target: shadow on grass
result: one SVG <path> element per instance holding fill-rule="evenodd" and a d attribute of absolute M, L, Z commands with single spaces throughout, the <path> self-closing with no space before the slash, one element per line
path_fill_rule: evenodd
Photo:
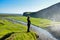
<path fill-rule="evenodd" d="M 17 33 L 28 33 L 24 31 L 25 32 L 14 32 L 8 33 L 1 38 L 0 39 L 0 40 L 4 40 L 12 35 L 12 34 Z"/>
<path fill-rule="evenodd" d="M 0 39 L 0 40 L 4 40 L 11 36 L 12 34 L 17 33 L 29 33 L 25 31 L 22 32 L 14 32 L 8 33 L 1 38 Z"/>
<path fill-rule="evenodd" d="M 6 25 L 4 23 L 0 22 L 1 25 Z"/>
<path fill-rule="evenodd" d="M 0 39 L 0 40 L 4 40 L 9 37 L 13 34 L 15 33 L 13 32 L 11 33 L 9 33 L 5 35 L 1 38 Z"/>

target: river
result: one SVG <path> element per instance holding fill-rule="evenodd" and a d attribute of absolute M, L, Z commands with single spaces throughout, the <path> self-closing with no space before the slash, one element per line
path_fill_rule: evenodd
<path fill-rule="evenodd" d="M 38 40 L 59 40 L 57 39 L 50 33 L 48 31 L 41 28 L 33 25 L 31 24 L 30 30 L 36 32 L 37 36 L 38 34 L 39 36 Z M 3 18 L 6 19 L 15 23 L 19 23 L 25 25 L 26 27 L 27 23 L 24 22 L 19 20 L 15 20 L 10 18 Z"/>

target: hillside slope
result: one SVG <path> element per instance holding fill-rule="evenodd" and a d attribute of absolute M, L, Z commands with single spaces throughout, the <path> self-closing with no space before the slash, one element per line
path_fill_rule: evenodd
<path fill-rule="evenodd" d="M 32 17 L 36 17 L 45 18 L 58 21 L 60 20 L 59 17 L 60 19 L 60 2 L 58 3 L 53 5 L 49 7 L 42 10 L 40 10 L 36 12 L 32 12 L 29 14 L 28 15 L 30 15 Z M 27 16 L 27 13 L 29 12 L 25 12 L 23 15 L 23 16 Z"/>

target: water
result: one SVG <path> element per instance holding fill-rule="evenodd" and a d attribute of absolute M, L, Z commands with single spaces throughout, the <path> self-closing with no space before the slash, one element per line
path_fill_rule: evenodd
<path fill-rule="evenodd" d="M 45 30 L 32 25 L 31 24 L 31 29 L 37 33 L 39 35 L 39 39 L 44 40 L 58 40 L 52 36 L 49 32 Z"/>
<path fill-rule="evenodd" d="M 60 40 L 60 22 L 55 22 L 54 20 L 48 28 L 47 28 L 50 33 L 59 40 Z"/>

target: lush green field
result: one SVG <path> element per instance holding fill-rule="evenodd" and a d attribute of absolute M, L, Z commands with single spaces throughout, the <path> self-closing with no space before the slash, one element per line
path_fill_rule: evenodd
<path fill-rule="evenodd" d="M 0 38 L 1 38 L 5 35 L 9 33 L 10 33 L 14 32 L 15 33 L 10 36 L 11 37 L 6 38 L 6 40 L 36 40 L 36 34 L 33 32 L 31 32 L 27 33 L 27 27 L 21 24 L 16 23 L 9 21 L 5 19 L 0 19 Z M 42 28 L 44 28 L 48 27 L 48 24 L 49 26 L 51 21 L 46 19 L 38 18 L 34 18 L 30 17 L 31 23 L 32 24 Z M 6 18 L 11 18 L 17 20 L 27 22 L 27 17 L 23 16 L 13 16 L 15 17 L 11 16 Z"/>
<path fill-rule="evenodd" d="M 24 25 L 16 23 L 14 23 L 4 19 L 0 19 L 0 38 L 1 38 L 5 35 L 9 33 L 14 32 L 14 34 L 13 34 L 9 37 L 5 39 L 8 40 L 36 40 L 36 34 L 32 32 L 27 33 L 26 30 L 27 32 L 27 27 L 24 26 Z"/>
<path fill-rule="evenodd" d="M 34 18 L 30 17 L 31 23 L 32 24 L 42 28 L 45 28 L 49 26 L 47 25 L 50 25 L 51 20 L 39 18 Z M 14 17 L 8 17 L 16 20 L 20 20 L 26 22 L 27 22 L 27 17 L 23 16 L 18 16 Z"/>

